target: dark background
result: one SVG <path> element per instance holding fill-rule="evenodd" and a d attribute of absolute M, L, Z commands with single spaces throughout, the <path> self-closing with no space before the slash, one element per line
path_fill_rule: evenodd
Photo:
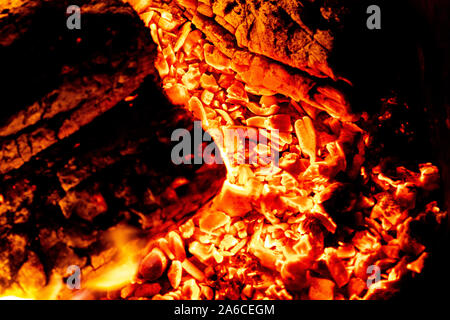
<path fill-rule="evenodd" d="M 414 134 L 413 140 L 394 134 L 395 125 L 400 125 L 393 120 L 380 132 L 384 145 L 377 152 L 396 157 L 401 161 L 413 163 L 430 162 L 439 166 L 443 187 L 438 195 L 441 209 L 450 210 L 450 138 L 449 71 L 449 60 L 450 0 L 421 0 L 365 1 L 356 1 L 354 10 L 359 13 L 346 22 L 347 26 L 337 48 L 340 71 L 351 79 L 353 86 L 351 91 L 352 107 L 375 116 L 383 107 L 380 99 L 394 97 L 408 105 L 408 110 L 398 108 L 399 118 L 407 121 Z M 448 232 L 449 228 L 447 223 L 442 233 L 434 234 L 432 242 L 432 253 L 422 274 L 415 279 L 405 282 L 404 287 L 395 298 L 402 300 L 416 299 L 421 301 L 434 302 L 449 298 L 448 289 L 448 267 L 447 263 L 449 248 Z M 367 7 L 373 3 L 381 7 L 381 30 L 370 30 L 366 29 Z"/>

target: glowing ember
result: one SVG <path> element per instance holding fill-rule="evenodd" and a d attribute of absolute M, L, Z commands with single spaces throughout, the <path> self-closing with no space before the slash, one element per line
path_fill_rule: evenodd
<path fill-rule="evenodd" d="M 177 5 L 157 4 L 158 8 L 149 7 L 145 1 L 130 1 L 140 13 L 159 49 L 156 64 L 166 94 L 173 103 L 183 105 L 201 120 L 204 129 L 225 131 L 230 128 L 253 128 L 267 131 L 267 145 L 254 145 L 245 155 L 262 151 L 261 147 L 277 148 L 281 155 L 279 167 L 263 162 L 235 162 L 235 143 L 219 143 L 228 171 L 228 177 L 220 193 L 209 206 L 202 208 L 190 219 L 165 236 L 152 241 L 149 255 L 141 263 L 140 268 L 151 272 L 140 272 L 138 279 L 154 286 L 156 278 L 162 277 L 157 283 L 169 282 L 171 287 L 162 292 L 151 287 L 147 298 L 161 299 L 368 299 L 393 293 L 397 282 L 408 272 L 420 273 L 427 255 L 425 247 L 409 236 L 410 222 L 430 215 L 439 222 L 445 216 L 434 203 L 429 204 L 419 216 L 410 217 L 410 209 L 415 207 L 416 189 L 431 190 L 437 188 L 438 170 L 431 164 L 421 165 L 419 174 L 400 167 L 398 178 L 386 177 L 377 166 L 371 170 L 363 166 L 365 150 L 370 140 L 370 136 L 354 123 L 359 117 L 352 114 L 342 94 L 333 88 L 319 87 L 308 78 L 288 72 L 279 64 L 260 55 L 241 50 L 226 39 L 237 30 L 216 14 L 217 25 L 206 18 L 215 16 L 208 1 L 176 1 Z M 345 186 L 335 179 L 341 171 L 356 180 L 360 175 L 366 184 L 371 180 L 380 190 L 372 194 L 341 194 Z M 338 223 L 341 218 L 329 214 L 329 204 L 337 194 L 348 198 L 341 211 L 355 221 L 353 225 L 345 226 Z M 370 265 L 381 272 L 376 286 L 368 286 Z M 271 130 L 279 130 L 277 144 L 270 137 Z M 328 245 L 324 238 L 332 238 L 336 244 Z M 167 281 L 162 273 L 168 268 Z M 310 71 L 319 75 L 322 70 Z"/>

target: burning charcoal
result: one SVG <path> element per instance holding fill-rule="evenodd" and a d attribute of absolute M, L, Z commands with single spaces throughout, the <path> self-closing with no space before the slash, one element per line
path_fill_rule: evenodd
<path fill-rule="evenodd" d="M 321 192 L 319 196 L 326 212 L 339 224 L 344 224 L 350 227 L 354 225 L 357 221 L 356 217 L 352 212 L 356 203 L 357 197 L 353 189 L 355 189 L 349 184 L 344 184 L 336 182 L 329 185 Z"/>
<path fill-rule="evenodd" d="M 184 43 L 183 48 L 184 51 L 189 57 L 192 53 L 192 51 L 196 45 L 198 45 L 202 36 L 201 32 L 198 30 L 192 30 L 188 35 Z"/>
<path fill-rule="evenodd" d="M 264 87 L 273 91 L 281 93 L 292 98 L 297 101 L 302 100 L 307 102 L 315 107 L 326 111 L 332 116 L 346 120 L 351 120 L 354 118 L 349 111 L 349 105 L 341 93 L 330 87 L 323 87 L 317 88 L 318 93 L 316 94 L 309 92 L 314 85 L 314 81 L 304 75 L 296 74 L 284 66 L 275 62 L 270 59 L 239 49 L 234 40 L 230 38 L 227 30 L 206 17 L 196 15 L 193 20 L 193 23 L 206 34 L 207 38 L 211 40 L 219 49 L 222 53 L 232 59 L 232 69 L 237 72 L 242 80 L 251 86 Z M 207 48 L 210 55 L 214 49 Z"/>
<path fill-rule="evenodd" d="M 434 166 L 430 163 L 425 163 L 427 164 L 423 164 L 419 165 L 421 174 L 419 180 L 421 183 L 422 188 L 423 188 L 428 191 L 434 190 L 438 188 L 439 188 L 439 172 L 436 166 Z"/>
<path fill-rule="evenodd" d="M 166 89 L 166 93 L 169 99 L 173 104 L 178 105 L 183 105 L 187 103 L 189 99 L 188 91 L 187 91 L 186 87 L 180 84 L 175 84 L 170 87 L 170 88 Z"/>
<path fill-rule="evenodd" d="M 192 220 L 190 219 L 184 224 L 179 227 L 179 229 L 183 238 L 185 239 L 189 239 L 194 234 L 195 226 Z"/>
<path fill-rule="evenodd" d="M 219 87 L 213 75 L 202 74 L 201 78 L 200 79 L 200 83 L 201 87 L 205 89 L 215 93 L 216 92 L 219 90 Z"/>
<path fill-rule="evenodd" d="M 386 256 L 390 258 L 399 259 L 400 255 L 400 248 L 399 246 L 394 244 L 392 245 L 389 244 L 387 245 L 382 246 L 382 251 Z M 396 242 L 395 240 L 392 241 Z"/>
<path fill-rule="evenodd" d="M 21 207 L 26 208 L 29 204 L 33 202 L 35 191 L 35 189 L 28 179 L 24 179 L 22 178 L 17 181 L 6 183 L 2 183 L 3 190 L 0 197 L 0 216 L 7 212 L 19 212 Z"/>
<path fill-rule="evenodd" d="M 227 89 L 227 97 L 231 99 L 237 100 L 239 102 L 244 103 L 248 103 L 249 101 L 248 97 L 243 84 L 239 81 L 234 81 Z"/>
<path fill-rule="evenodd" d="M 408 265 L 406 256 L 405 256 L 400 259 L 400 260 L 394 267 L 387 271 L 388 273 L 388 280 L 397 280 L 401 278 L 406 274 L 407 270 L 407 265 Z"/>
<path fill-rule="evenodd" d="M 342 260 L 338 258 L 336 252 L 333 250 L 326 250 L 327 252 L 327 256 L 326 263 L 329 270 L 338 287 L 341 287 L 347 284 L 349 280 L 349 274 Z"/>
<path fill-rule="evenodd" d="M 257 246 L 253 248 L 250 248 L 250 252 L 254 254 L 259 260 L 262 266 L 266 267 L 270 269 L 275 270 L 277 269 L 277 262 L 278 258 L 276 254 L 271 250 L 265 248 L 261 246 Z"/>
<path fill-rule="evenodd" d="M 364 280 L 368 278 L 367 270 L 370 265 L 374 264 L 377 258 L 378 254 L 378 253 L 367 254 L 357 253 L 355 263 L 355 267 L 354 272 L 357 277 Z"/>
<path fill-rule="evenodd" d="M 184 270 L 189 274 L 195 278 L 197 280 L 201 282 L 205 280 L 205 276 L 203 272 L 199 269 L 191 262 L 187 259 L 185 259 L 182 263 L 183 270 Z"/>
<path fill-rule="evenodd" d="M 175 291 L 177 292 L 170 292 L 164 295 L 164 296 L 168 298 L 167 300 L 181 300 L 182 292 L 181 294 L 180 290 Z M 172 299 L 169 298 L 171 297 Z"/>
<path fill-rule="evenodd" d="M 29 219 L 31 214 L 29 210 L 26 208 L 21 208 L 21 209 L 14 212 L 14 218 L 13 223 L 16 224 L 22 224 L 26 223 Z M 1 222 L 0 224 L 1 226 Z"/>
<path fill-rule="evenodd" d="M 417 195 L 416 187 L 414 184 L 407 182 L 405 183 L 397 186 L 397 189 L 395 193 L 395 197 L 396 199 L 403 208 L 410 209 L 414 208 L 416 204 L 416 193 Z"/>
<path fill-rule="evenodd" d="M 158 55 L 158 56 L 155 61 L 155 67 L 158 71 L 159 74 L 163 77 L 168 75 L 170 71 L 169 66 L 166 59 L 162 56 Z"/>
<path fill-rule="evenodd" d="M 360 181 L 353 187 L 360 173 L 366 186 L 371 178 L 362 167 L 368 142 L 366 133 L 353 122 L 359 117 L 352 115 L 348 101 L 341 91 L 313 77 L 320 75 L 338 80 L 326 64 L 297 67 L 310 75 L 286 66 L 292 64 L 286 60 L 286 56 L 294 57 L 291 51 L 273 54 L 277 48 L 268 47 L 265 39 L 254 37 L 261 25 L 244 22 L 249 16 L 257 21 L 272 21 L 271 15 L 261 17 L 261 6 L 246 8 L 243 3 L 233 5 L 241 10 L 225 10 L 228 1 L 201 1 L 201 6 L 197 2 L 176 3 L 185 10 L 185 17 L 197 27 L 197 33 L 191 32 L 184 42 L 185 56 L 177 56 L 181 67 L 170 66 L 176 73 L 165 76 L 164 83 L 176 83 L 193 65 L 196 69 L 203 56 L 199 49 L 203 48 L 209 76 L 203 75 L 199 79 L 203 90 L 192 92 L 187 106 L 203 123 L 205 127 L 248 126 L 281 130 L 279 151 L 286 151 L 277 169 L 263 167 L 268 163 L 257 163 L 249 176 L 241 173 L 241 168 L 234 160 L 226 165 L 230 175 L 212 206 L 179 228 L 184 239 L 196 238 L 189 243 L 189 250 L 195 257 L 181 262 L 185 271 L 201 281 L 204 275 L 198 267 L 201 262 L 205 264 L 219 263 L 218 270 L 208 269 L 208 277 L 215 275 L 215 271 L 225 279 L 240 277 L 241 269 L 219 264 L 234 259 L 252 259 L 257 256 L 256 271 L 267 268 L 280 272 L 283 281 L 275 284 L 272 276 L 253 286 L 257 291 L 247 294 L 257 298 L 293 298 L 281 286 L 285 284 L 294 291 L 303 291 L 297 296 L 312 299 L 340 299 L 359 296 L 364 291 L 360 284 L 364 282 L 367 263 L 374 263 L 385 268 L 394 261 L 383 254 L 399 255 L 395 248 L 403 248 L 410 238 L 405 224 L 399 230 L 399 239 L 387 232 L 398 226 L 408 214 L 403 217 L 393 214 L 388 219 L 380 208 L 373 210 L 370 219 L 364 216 L 381 201 L 364 201 L 360 193 L 353 190 Z M 393 180 L 387 181 L 380 171 L 379 177 L 374 179 L 385 190 L 388 200 L 412 208 L 413 196 Z M 226 288 L 216 287 L 215 298 L 237 298 L 246 296 L 236 290 L 234 283 Z M 292 8 L 286 8 L 281 4 L 269 4 L 274 8 L 282 7 L 302 30 L 314 34 L 302 21 L 301 11 L 292 16 Z M 238 216 L 248 219 L 240 222 L 249 228 L 214 220 L 216 211 L 223 212 L 228 219 Z M 260 239 L 262 230 L 252 224 L 263 226 L 259 218 L 281 228 L 264 235 L 265 243 Z M 315 39 L 328 50 L 331 39 L 327 30 L 320 30 Z M 334 7 L 321 10 L 322 18 L 338 22 Z M 163 54 L 173 40 L 159 32 L 160 48 Z M 293 101 L 279 114 L 280 95 L 289 96 Z M 305 227 L 305 212 L 319 222 L 319 228 Z M 344 289 L 334 293 L 335 288 L 347 286 L 352 269 L 358 277 L 351 280 L 347 296 Z M 324 255 L 324 233 L 337 248 L 327 248 Z M 273 22 L 285 21 L 284 11 L 277 11 Z M 333 276 L 334 281 L 309 276 L 317 273 Z M 294 145 L 291 118 L 294 122 L 299 146 Z M 279 95 L 260 98 L 260 104 L 248 93 L 258 95 Z M 184 38 L 186 33 L 173 30 L 176 36 Z M 215 78 L 223 90 L 216 92 Z M 232 161 L 235 155 L 222 149 Z M 389 249 L 381 246 L 382 241 L 389 242 Z M 285 256 L 299 254 L 303 260 Z M 283 36 L 276 43 L 289 43 Z M 302 237 L 297 231 L 311 233 Z M 310 161 L 300 157 L 302 153 L 309 157 Z M 324 257 L 324 261 L 313 263 L 320 257 Z M 250 24 L 252 29 L 249 35 L 246 29 Z M 249 181 L 258 181 L 255 188 Z M 250 267 L 252 263 L 238 262 Z M 394 270 L 407 269 L 403 265 Z M 248 117 L 249 111 L 257 116 Z M 252 271 L 245 274 L 251 278 Z M 395 189 L 398 194 L 393 198 Z"/>
<path fill-rule="evenodd" d="M 211 92 L 207 90 L 204 90 L 201 95 L 201 101 L 205 104 L 209 106 L 212 102 L 214 98 L 214 94 Z"/>
<path fill-rule="evenodd" d="M 310 281 L 309 297 L 312 300 L 333 300 L 334 296 L 334 289 L 335 285 L 331 280 L 325 279 L 316 278 L 312 277 L 309 281 Z"/>
<path fill-rule="evenodd" d="M 226 111 L 218 109 L 215 111 L 220 114 L 223 119 L 225 120 L 226 124 L 231 126 L 234 125 L 234 121 L 233 120 Z"/>
<path fill-rule="evenodd" d="M 200 297 L 200 289 L 193 278 L 189 280 L 185 281 L 182 288 L 182 292 L 185 299 L 192 300 L 198 300 Z"/>
<path fill-rule="evenodd" d="M 226 57 L 226 56 L 213 46 L 210 45 L 205 43 L 204 48 L 205 60 L 207 64 L 220 71 L 226 70 L 230 68 L 231 66 L 231 60 Z"/>
<path fill-rule="evenodd" d="M 202 231 L 207 232 L 209 233 L 214 231 L 214 230 L 222 227 L 230 222 L 230 217 L 224 213 L 220 211 L 215 211 L 217 212 L 212 212 L 202 215 L 202 216 L 199 221 L 199 226 Z"/>
<path fill-rule="evenodd" d="M 85 267 L 87 262 L 87 257 L 80 256 L 75 252 L 76 248 L 72 248 L 62 242 L 58 242 L 58 243 L 51 247 L 46 253 L 46 258 L 47 263 L 53 267 L 53 271 L 64 276 L 67 271 L 68 266 L 73 265 L 79 266 L 81 268 Z"/>
<path fill-rule="evenodd" d="M 26 262 L 22 265 L 17 274 L 17 280 L 18 284 L 24 288 L 41 288 L 45 286 L 46 282 L 46 275 L 44 271 L 44 267 L 38 257 L 34 252 L 30 251 L 29 250 L 28 255 Z"/>
<path fill-rule="evenodd" d="M 87 191 L 76 192 L 75 190 L 71 192 L 67 193 L 65 197 L 61 200 L 60 200 L 59 204 L 63 213 L 66 218 L 69 218 L 73 213 L 88 221 L 92 221 L 95 217 L 107 211 L 108 207 L 103 197 L 100 193 L 94 194 Z"/>
<path fill-rule="evenodd" d="M 178 22 L 173 20 L 166 19 L 165 17 L 161 16 L 158 21 L 158 24 L 157 24 L 159 28 L 165 31 L 172 31 L 178 26 Z"/>
<path fill-rule="evenodd" d="M 294 197 L 287 197 L 281 196 L 280 198 L 283 202 L 287 206 L 295 210 L 304 211 L 309 210 L 313 207 L 313 202 L 311 198 L 307 197 L 300 196 Z"/>
<path fill-rule="evenodd" d="M 172 296 L 164 295 L 165 296 L 158 294 L 154 296 L 153 295 L 152 300 L 174 300 L 174 298 Z"/>
<path fill-rule="evenodd" d="M 267 107 L 261 107 L 256 104 L 257 103 L 250 102 L 246 104 L 247 108 L 253 113 L 258 116 L 270 116 L 275 114 L 279 111 L 280 107 L 278 105 L 274 104 Z"/>
<path fill-rule="evenodd" d="M 216 208 L 220 208 L 227 213 L 231 217 L 239 216 L 243 216 L 252 209 L 251 205 L 248 200 L 249 192 L 245 189 L 239 186 L 233 185 L 226 181 L 224 184 L 219 196 L 215 200 L 214 204 Z"/>
<path fill-rule="evenodd" d="M 209 300 L 213 300 L 213 297 L 214 293 L 212 288 L 208 286 L 204 285 L 200 285 L 201 291 L 202 296 Z"/>
<path fill-rule="evenodd" d="M 347 166 L 346 158 L 344 152 L 342 148 L 338 142 L 333 142 L 326 145 L 326 150 L 329 152 L 324 161 L 317 162 L 320 174 L 327 177 L 331 179 L 335 178 L 339 172 L 343 172 L 346 170 Z"/>
<path fill-rule="evenodd" d="M 246 238 L 247 236 L 247 225 L 242 221 L 237 221 L 235 224 L 236 228 L 238 232 L 238 236 L 241 238 Z"/>
<path fill-rule="evenodd" d="M 246 122 L 247 126 L 252 127 L 262 128 L 266 128 L 266 117 L 256 116 L 255 117 L 251 117 L 246 119 Z"/>
<path fill-rule="evenodd" d="M 385 258 L 387 259 L 383 259 L 376 261 L 375 265 L 379 267 L 382 272 L 386 271 L 386 270 L 394 265 L 397 261 L 397 259 Z"/>
<path fill-rule="evenodd" d="M 301 159 L 300 156 L 294 153 L 285 153 L 280 160 L 279 164 L 280 168 L 281 168 L 285 170 L 289 173 L 294 176 L 298 176 L 299 174 L 303 172 L 307 169 L 309 165 L 309 161 L 305 159 Z"/>
<path fill-rule="evenodd" d="M 336 252 L 338 258 L 343 259 L 351 258 L 356 255 L 356 251 L 352 244 L 347 244 L 347 245 L 339 247 Z"/>
<path fill-rule="evenodd" d="M 180 235 L 175 231 L 171 231 L 168 235 L 168 241 L 170 250 L 174 255 L 176 260 L 183 261 L 186 257 L 185 247 L 184 246 L 184 242 Z"/>
<path fill-rule="evenodd" d="M 254 0 L 250 0 L 239 3 L 233 3 L 233 10 L 227 10 L 230 1 L 214 2 L 213 7 L 214 13 L 228 22 L 236 29 L 236 40 L 239 45 L 248 47 L 250 51 L 265 55 L 274 59 L 288 64 L 294 67 L 306 69 L 308 57 L 302 53 L 307 46 L 312 54 L 310 64 L 314 59 L 315 72 L 322 72 L 330 74 L 332 72 L 330 68 L 326 66 L 326 57 L 329 51 L 323 48 L 329 48 L 333 39 L 329 34 L 329 30 L 318 32 L 312 37 L 310 37 L 310 30 L 303 22 L 307 9 L 299 4 L 292 4 L 286 5 L 281 3 L 277 4 L 267 3 L 257 5 Z M 320 67 L 316 68 L 319 60 Z M 272 43 L 277 43 L 277 46 L 273 46 Z M 289 50 L 284 50 L 281 48 L 289 48 Z M 261 34 L 266 35 L 261 38 Z"/>
<path fill-rule="evenodd" d="M 252 298 L 253 292 L 253 287 L 250 285 L 246 285 L 242 291 L 242 293 L 245 297 L 249 298 Z"/>
<path fill-rule="evenodd" d="M 377 202 L 373 208 L 372 207 L 371 218 L 374 219 L 379 217 L 382 223 L 383 228 L 389 230 L 394 226 L 402 222 L 406 217 L 405 213 L 401 209 L 398 203 L 396 203 L 388 193 L 382 193 L 377 195 L 376 196 Z"/>
<path fill-rule="evenodd" d="M 402 277 L 422 271 L 434 231 L 447 217 L 430 198 L 439 185 L 439 171 L 430 163 L 421 164 L 418 174 L 393 161 L 379 161 L 381 149 L 403 139 L 384 142 L 373 135 L 391 130 L 372 129 L 391 117 L 392 112 L 371 120 L 369 113 L 354 114 L 344 92 L 359 97 L 359 81 L 352 86 L 329 65 L 331 53 L 341 56 L 333 44 L 347 23 L 344 12 L 357 12 L 332 1 L 299 1 L 214 0 L 126 0 L 131 6 L 116 0 L 92 1 L 82 7 L 84 21 L 117 22 L 112 29 L 89 28 L 89 35 L 75 30 L 68 39 L 59 29 L 42 31 L 38 16 L 48 8 L 64 13 L 68 2 L 51 0 L 44 6 L 35 1 L 7 5 L 0 19 L 0 29 L 6 36 L 2 43 L 9 58 L 3 60 L 10 89 L 37 82 L 41 84 L 25 96 L 16 90 L 4 96 L 8 103 L 0 119 L 0 161 L 0 208 L 0 285 L 0 292 L 9 284 L 22 286 L 26 293 L 38 291 L 52 275 L 66 274 L 68 264 L 80 265 L 88 278 L 99 276 L 120 281 L 120 286 L 80 291 L 74 298 L 182 300 L 187 299 L 364 299 L 383 298 L 394 292 Z M 193 118 L 201 120 L 203 129 L 238 130 L 256 133 L 267 138 L 248 147 L 242 142 L 233 151 L 228 140 L 218 145 L 227 165 L 173 166 L 170 159 L 171 131 L 191 126 Z M 379 289 L 366 288 L 367 268 L 374 265 L 383 271 Z M 279 167 L 264 159 L 243 165 L 236 161 L 269 154 L 271 148 L 281 153 Z M 109 241 L 108 233 L 124 225 L 138 226 L 139 232 L 119 232 Z M 54 54 L 64 59 L 42 58 L 49 49 L 41 45 L 56 42 Z M 395 133 L 410 136 L 408 119 L 402 119 Z M 18 20 L 26 28 L 19 33 L 5 26 L 4 22 Z M 38 236 L 31 246 L 39 252 L 39 258 L 30 251 L 25 231 Z M 26 57 L 30 43 L 37 54 Z M 218 134 L 213 137 L 217 142 L 225 139 Z M 150 236 L 147 247 L 140 242 Z M 85 49 L 96 42 L 95 50 Z M 38 274 L 30 281 L 30 271 Z"/>
<path fill-rule="evenodd" d="M 233 84 L 235 80 L 235 76 L 232 74 L 221 74 L 218 81 L 219 85 L 222 89 L 227 89 Z"/>
<path fill-rule="evenodd" d="M 163 252 L 159 248 L 154 248 L 142 261 L 139 268 L 139 273 L 141 277 L 149 281 L 153 281 L 161 277 L 167 266 L 167 259 Z"/>
<path fill-rule="evenodd" d="M 138 285 L 139 284 L 130 284 L 121 289 L 120 293 L 120 297 L 123 299 L 126 299 L 132 296 Z"/>
<path fill-rule="evenodd" d="M 234 34 L 236 33 L 236 29 L 233 26 L 220 16 L 215 16 L 214 20 L 218 23 L 225 29 L 229 32 L 229 33 Z"/>
<path fill-rule="evenodd" d="M 200 84 L 200 79 L 201 75 L 199 69 L 195 67 L 191 65 L 190 64 L 188 72 L 185 73 L 182 78 L 182 82 L 186 87 L 189 90 L 193 90 L 198 88 Z"/>
<path fill-rule="evenodd" d="M 295 122 L 295 129 L 297 137 L 299 141 L 301 150 L 306 153 L 309 157 L 311 162 L 315 162 L 316 158 L 316 139 L 315 130 L 312 122 L 309 117 L 303 117 L 303 119 L 300 119 Z"/>
<path fill-rule="evenodd" d="M 289 115 L 277 114 L 279 115 L 274 115 L 269 117 L 267 123 L 270 128 L 284 132 L 289 132 L 293 131 L 293 128 L 291 123 L 291 119 Z"/>
<path fill-rule="evenodd" d="M 246 84 L 245 87 L 247 92 L 256 96 L 270 96 L 275 94 L 277 93 L 273 91 L 265 88 L 264 87 L 252 86 L 248 84 Z"/>
<path fill-rule="evenodd" d="M 421 254 L 418 259 L 412 262 L 407 265 L 407 269 L 413 271 L 417 273 L 420 273 L 422 270 L 424 266 L 425 260 L 428 256 L 428 253 L 425 252 Z"/>
<path fill-rule="evenodd" d="M 59 142 L 113 107 L 139 87 L 145 77 L 154 72 L 153 59 L 156 47 L 149 38 L 145 27 L 131 7 L 114 0 L 110 0 L 99 7 L 96 1 L 84 4 L 82 9 L 85 28 L 68 35 L 65 23 L 55 24 L 53 29 L 45 21 L 55 13 L 64 15 L 70 3 L 66 1 L 53 1 L 47 4 L 35 2 L 13 6 L 8 3 L 4 9 L 9 12 L 2 17 L 2 26 L 9 19 L 20 19 L 27 26 L 19 34 L 12 32 L 15 36 L 10 36 L 11 30 L 2 29 L 2 38 L 9 39 L 9 46 L 5 52 L 8 63 L 1 66 L 3 72 L 10 80 L 5 92 L 4 103 L 13 106 L 14 114 L 9 111 L 2 117 L 0 135 L 5 137 L 17 134 L 14 144 L 16 151 L 10 149 L 6 146 L 8 139 L 0 146 L 2 157 L 2 173 L 21 167 L 24 163 L 29 161 L 39 152 Z M 36 89 L 22 97 L 17 90 L 20 85 L 29 87 L 31 83 Z M 36 55 L 25 59 L 23 48 L 32 47 Z M 110 29 L 91 27 L 100 21 L 103 26 L 110 25 Z M 97 44 L 94 48 L 83 43 L 87 40 Z M 114 93 L 108 95 L 109 99 L 102 98 L 115 87 Z M 50 46 L 58 59 L 48 52 Z M 32 131 L 24 129 L 34 126 Z M 48 81 L 38 81 L 44 78 Z"/>
<path fill-rule="evenodd" d="M 244 238 L 245 231 L 242 235 L 243 239 L 235 246 L 230 250 L 230 255 L 233 256 L 238 253 L 238 252 L 244 248 L 247 243 L 247 240 L 245 236 Z"/>
<path fill-rule="evenodd" d="M 189 246 L 189 252 L 197 258 L 198 260 L 207 265 L 211 263 L 214 259 L 213 252 L 214 254 L 214 246 L 212 245 L 203 244 L 197 241 L 193 241 Z"/>
<path fill-rule="evenodd" d="M 363 291 L 367 288 L 367 286 L 366 282 L 359 278 L 351 278 L 347 287 L 348 289 L 348 294 L 350 297 L 354 296 L 354 295 L 359 297 Z"/>
<path fill-rule="evenodd" d="M 169 247 L 169 243 L 165 238 L 161 238 L 157 240 L 157 242 L 162 251 L 165 253 L 170 260 L 175 260 L 175 256 L 172 252 Z"/>
<path fill-rule="evenodd" d="M 225 235 L 221 242 L 220 241 L 219 247 L 224 250 L 228 250 L 235 246 L 239 242 L 233 235 L 229 234 L 228 234 L 226 235 Z"/>
<path fill-rule="evenodd" d="M 296 291 L 300 291 L 308 286 L 307 275 L 307 271 L 310 266 L 301 260 L 292 260 L 290 261 L 286 261 L 282 268 L 281 273 L 282 278 L 288 289 Z"/>
<path fill-rule="evenodd" d="M 176 59 L 175 54 L 173 50 L 173 49 L 170 44 L 162 51 L 164 57 L 168 63 L 169 65 L 173 65 L 175 63 Z"/>
<path fill-rule="evenodd" d="M 365 252 L 369 252 L 378 251 L 380 247 L 380 245 L 377 238 L 373 236 L 370 232 L 366 231 L 361 231 L 356 233 L 352 241 L 356 248 L 357 247 L 359 251 L 365 253 Z"/>

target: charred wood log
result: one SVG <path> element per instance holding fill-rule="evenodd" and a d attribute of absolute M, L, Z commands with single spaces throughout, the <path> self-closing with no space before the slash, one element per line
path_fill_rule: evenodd
<path fill-rule="evenodd" d="M 341 77 L 334 75 L 328 61 L 334 38 L 329 34 L 320 40 L 318 35 L 312 36 L 299 25 L 295 23 L 282 5 L 292 6 L 291 10 L 296 11 L 295 7 L 301 6 L 300 1 L 292 1 L 290 5 L 286 4 L 266 4 L 262 7 L 259 3 L 254 4 L 253 13 L 247 10 L 251 5 L 244 1 L 241 9 L 236 2 L 217 1 L 210 10 L 210 14 L 202 9 L 206 4 L 188 1 L 176 1 L 180 8 L 164 4 L 160 4 L 175 15 L 183 14 L 198 29 L 205 34 L 207 39 L 213 44 L 215 48 L 206 49 L 205 59 L 212 65 L 217 65 L 212 61 L 214 57 L 223 56 L 220 60 L 226 64 L 217 66 L 221 68 L 230 68 L 237 73 L 240 79 L 257 92 L 280 93 L 297 101 L 301 101 L 326 112 L 334 117 L 348 121 L 354 120 L 355 116 L 352 112 L 347 98 L 343 92 L 334 88 L 337 82 L 348 90 L 348 83 L 341 81 Z M 323 48 L 319 41 L 327 42 L 328 49 Z M 290 38 L 289 33 L 295 33 L 296 37 Z M 320 14 L 320 4 L 315 10 Z M 135 4 L 136 9 L 140 7 Z M 322 36 L 323 32 L 318 30 Z"/>
<path fill-rule="evenodd" d="M 37 157 L 20 168 L 2 177 L 0 210 L 1 250 L 0 262 L 2 261 L 0 283 L 3 287 L 14 281 L 30 255 L 37 258 L 32 268 L 39 268 L 40 261 L 46 262 L 41 270 L 55 270 L 63 274 L 68 266 L 74 264 L 81 266 L 91 263 L 88 257 L 95 251 L 98 255 L 106 248 L 103 242 L 103 232 L 123 221 L 151 234 L 169 229 L 177 221 L 192 213 L 206 203 L 218 192 L 225 177 L 225 167 L 215 165 L 196 165 L 178 166 L 173 164 L 170 157 L 173 144 L 170 140 L 172 131 L 178 128 L 192 128 L 192 118 L 188 113 L 170 105 L 157 87 L 155 79 L 149 77 L 137 93 L 137 98 L 130 102 L 123 102 L 80 130 L 71 137 L 43 151 Z"/>
<path fill-rule="evenodd" d="M 175 1 L 179 5 L 187 10 L 193 16 L 200 15 L 212 18 L 217 23 L 234 35 L 237 45 L 242 48 L 246 48 L 251 52 L 262 55 L 283 63 L 291 67 L 305 71 L 314 76 L 336 78 L 331 66 L 330 60 L 336 36 L 342 26 L 342 21 L 349 12 L 348 7 L 335 1 L 304 1 L 300 0 L 266 1 L 245 0 L 241 1 L 221 0 L 202 1 Z"/>

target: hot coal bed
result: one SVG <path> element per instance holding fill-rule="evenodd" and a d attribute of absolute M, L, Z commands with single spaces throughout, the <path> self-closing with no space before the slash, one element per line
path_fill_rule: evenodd
<path fill-rule="evenodd" d="M 436 296 L 435 287 L 442 273 L 447 245 L 449 185 L 448 111 L 445 71 L 442 25 L 447 18 L 435 15 L 436 6 L 417 1 L 378 5 L 384 14 L 380 31 L 366 27 L 368 2 L 358 1 L 345 5 L 335 1 L 246 1 L 198 0 L 144 1 L 94 0 L 82 3 L 62 1 L 14 1 L 1 5 L 0 27 L 1 65 L 4 79 L 0 117 L 0 296 L 7 298 L 55 299 L 314 299 L 379 299 Z M 178 130 L 191 138 L 197 135 L 200 121 L 202 139 L 208 131 L 214 140 L 201 139 L 186 152 L 172 134 Z M 67 27 L 68 6 L 80 7 L 81 29 Z M 174 163 L 174 150 L 183 151 L 179 163 Z M 208 146 L 216 151 L 204 157 Z M 226 132 L 239 133 L 230 139 Z M 268 154 L 278 156 L 276 164 Z"/>

